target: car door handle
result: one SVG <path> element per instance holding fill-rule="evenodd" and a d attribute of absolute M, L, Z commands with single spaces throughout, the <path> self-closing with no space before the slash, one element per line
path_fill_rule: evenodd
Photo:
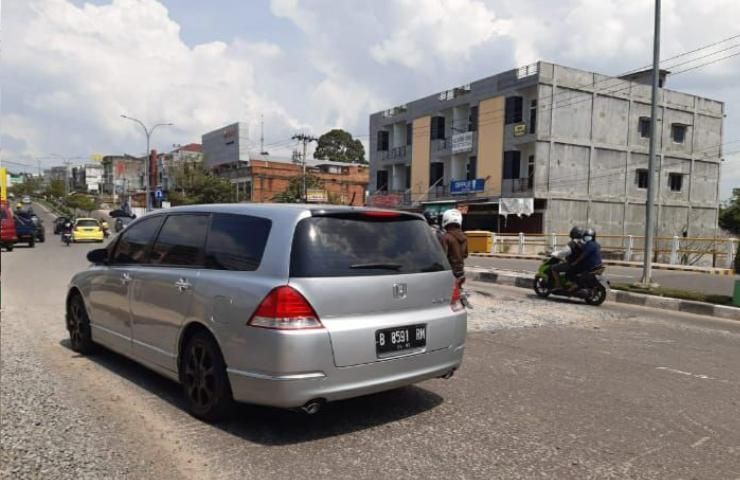
<path fill-rule="evenodd" d="M 122 273 L 120 279 L 120 280 L 123 285 L 127 285 L 131 282 L 132 278 L 130 274 L 128 273 Z"/>
<path fill-rule="evenodd" d="M 181 278 L 174 284 L 179 291 L 182 292 L 186 290 L 188 290 L 193 286 L 188 281 L 182 278 Z"/>

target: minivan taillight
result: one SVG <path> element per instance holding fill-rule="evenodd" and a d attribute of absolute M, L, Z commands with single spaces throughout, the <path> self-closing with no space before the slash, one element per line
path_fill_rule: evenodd
<path fill-rule="evenodd" d="M 465 309 L 461 301 L 461 295 L 459 283 L 456 279 L 453 286 L 453 291 L 451 296 L 450 305 L 452 310 L 456 312 Z"/>
<path fill-rule="evenodd" d="M 323 328 L 318 316 L 305 298 L 297 291 L 289 286 L 281 286 L 272 290 L 261 303 L 247 324 L 251 326 L 272 329 L 298 329 Z"/>

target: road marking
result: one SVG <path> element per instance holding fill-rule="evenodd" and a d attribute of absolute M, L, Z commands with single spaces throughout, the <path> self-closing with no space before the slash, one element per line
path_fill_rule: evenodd
<path fill-rule="evenodd" d="M 696 374 L 689 372 L 671 368 L 669 367 L 655 367 L 659 370 L 662 370 L 674 373 L 701 379 L 712 380 L 719 380 L 719 379 L 705 375 L 701 374 Z"/>
<path fill-rule="evenodd" d="M 707 436 L 702 438 L 691 445 L 692 448 L 696 448 L 700 446 L 710 439 L 711 438 Z"/>

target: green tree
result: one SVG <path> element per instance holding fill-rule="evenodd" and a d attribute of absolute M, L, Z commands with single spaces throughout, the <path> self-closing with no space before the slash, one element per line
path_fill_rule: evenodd
<path fill-rule="evenodd" d="M 354 163 L 366 164 L 364 147 L 360 141 L 353 138 L 351 134 L 341 129 L 333 129 L 319 137 L 318 145 L 314 153 L 314 159 L 324 159 L 337 162 Z"/>
<path fill-rule="evenodd" d="M 181 166 L 173 168 L 172 173 L 177 186 L 175 190 L 168 193 L 168 198 L 173 206 L 195 204 L 224 203 L 232 201 L 232 186 L 228 180 L 212 174 L 201 164 L 187 163 Z"/>
<path fill-rule="evenodd" d="M 71 195 L 65 198 L 65 202 L 67 206 L 75 211 L 80 210 L 87 212 L 88 215 L 94 210 L 96 209 L 96 204 L 95 200 L 87 196 L 83 195 Z"/>
<path fill-rule="evenodd" d="M 273 196 L 272 201 L 279 203 L 300 203 L 303 201 L 302 192 L 302 177 L 298 176 L 291 179 L 286 190 Z M 306 189 L 316 189 L 323 188 L 323 185 L 321 181 L 318 177 L 311 175 L 306 175 Z"/>
<path fill-rule="evenodd" d="M 8 189 L 9 193 L 12 193 L 17 196 L 29 195 L 34 194 L 40 190 L 41 190 L 41 179 L 37 177 L 25 177 L 22 183 L 13 185 Z"/>
<path fill-rule="evenodd" d="M 57 179 L 53 179 L 50 183 L 46 190 L 46 194 L 52 197 L 56 198 L 60 198 L 64 196 L 65 192 L 65 184 L 63 180 Z"/>

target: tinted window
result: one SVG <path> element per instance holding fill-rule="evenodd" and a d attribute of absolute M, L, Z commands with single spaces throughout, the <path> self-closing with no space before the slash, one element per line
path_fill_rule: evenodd
<path fill-rule="evenodd" d="M 151 257 L 151 263 L 156 264 L 178 266 L 193 266 L 202 265 L 203 251 L 209 219 L 209 215 L 174 215 L 168 216 L 153 247 Z"/>
<path fill-rule="evenodd" d="M 206 267 L 214 269 L 249 271 L 255 270 L 259 267 L 271 227 L 271 221 L 266 219 L 242 215 L 216 214 L 213 218 L 207 241 L 206 252 Z"/>
<path fill-rule="evenodd" d="M 147 263 L 148 253 L 151 247 L 151 243 L 163 220 L 162 216 L 145 218 L 124 232 L 118 242 L 112 259 L 113 263 L 124 264 L 128 264 Z"/>
<path fill-rule="evenodd" d="M 296 228 L 291 255 L 291 277 L 324 277 L 403 274 L 449 270 L 449 265 L 440 244 L 424 221 L 407 215 L 389 218 L 377 217 L 366 217 L 361 214 L 354 214 L 342 217 L 313 217 L 302 220 Z"/>
<path fill-rule="evenodd" d="M 95 220 L 80 220 L 76 222 L 76 226 L 81 227 L 95 227 L 99 226 L 99 223 Z"/>

